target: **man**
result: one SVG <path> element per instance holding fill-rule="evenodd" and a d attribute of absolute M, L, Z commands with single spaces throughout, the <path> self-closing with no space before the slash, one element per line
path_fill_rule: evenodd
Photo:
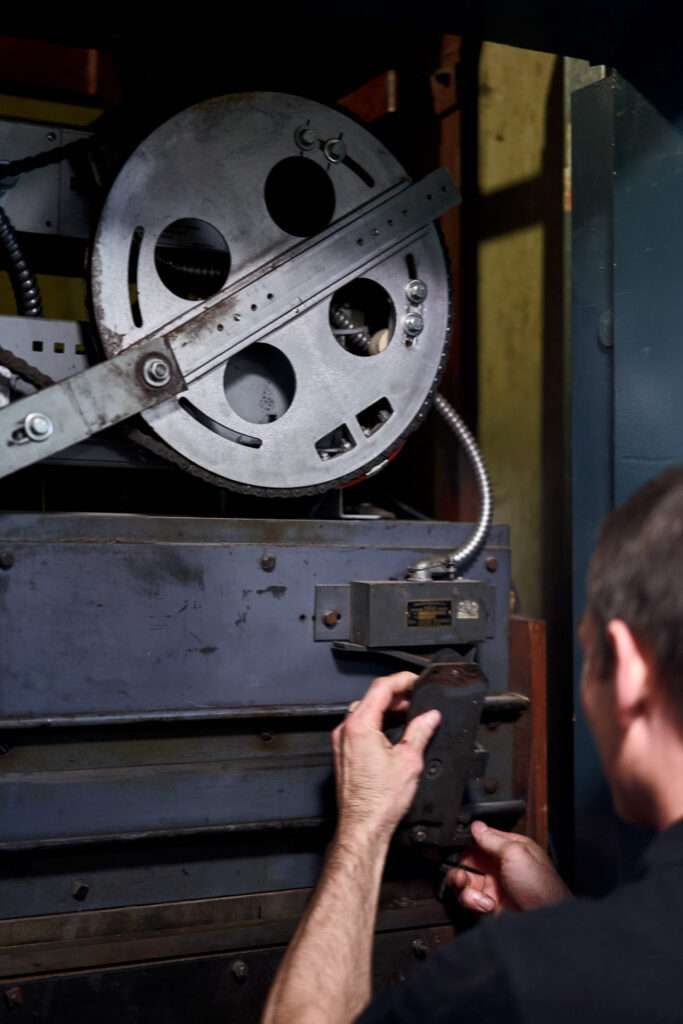
<path fill-rule="evenodd" d="M 369 1007 L 372 933 L 382 869 L 391 834 L 411 802 L 421 770 L 423 753 L 439 722 L 437 711 L 414 718 L 399 745 L 392 747 L 381 731 L 384 712 L 406 707 L 414 677 L 408 672 L 377 680 L 333 735 L 340 819 L 321 880 L 274 982 L 263 1024 L 347 1024 L 351 1022 L 505 1022 L 566 1024 L 613 1022 L 683 1022 L 683 470 L 673 470 L 646 485 L 606 520 L 589 572 L 587 609 L 579 632 L 584 654 L 582 700 L 620 816 L 659 831 L 634 881 L 598 901 L 573 899 L 542 850 L 528 839 L 473 824 L 474 847 L 466 863 L 483 871 L 483 876 L 457 868 L 449 877 L 464 905 L 489 917 L 424 964 L 406 983 L 379 995 Z"/>

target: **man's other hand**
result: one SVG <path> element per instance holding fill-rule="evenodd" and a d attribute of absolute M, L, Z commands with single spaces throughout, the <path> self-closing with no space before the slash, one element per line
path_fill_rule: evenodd
<path fill-rule="evenodd" d="M 424 713 L 409 722 L 401 741 L 394 746 L 382 732 L 384 714 L 389 711 L 406 711 L 409 705 L 409 695 L 418 676 L 409 672 L 401 672 L 390 676 L 375 679 L 363 699 L 353 704 L 346 719 L 332 733 L 339 811 L 338 835 L 388 840 L 412 801 L 423 765 L 423 752 L 439 724 L 441 716 L 437 710 Z"/>
<path fill-rule="evenodd" d="M 556 904 L 570 897 L 571 893 L 558 874 L 549 858 L 540 846 L 526 836 L 499 831 L 480 822 L 473 822 L 471 830 L 476 845 L 468 850 L 461 860 L 462 867 L 453 868 L 448 874 L 448 881 L 459 893 L 459 902 L 468 909 L 480 913 L 489 913 L 507 909 L 522 911 Z M 466 870 L 467 866 L 474 868 L 474 872 Z"/>

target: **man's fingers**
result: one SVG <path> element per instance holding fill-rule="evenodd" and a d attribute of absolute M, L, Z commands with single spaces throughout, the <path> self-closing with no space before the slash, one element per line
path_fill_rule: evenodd
<path fill-rule="evenodd" d="M 441 722 L 441 713 L 437 710 L 430 710 L 416 717 L 408 724 L 401 742 L 408 745 L 418 752 L 423 753 L 427 745 Z"/>
<path fill-rule="evenodd" d="M 460 892 L 458 899 L 461 904 L 468 909 L 480 913 L 491 913 L 496 907 L 496 903 L 491 897 L 468 886 Z"/>
<path fill-rule="evenodd" d="M 391 707 L 395 700 L 409 693 L 412 689 L 417 678 L 414 673 L 404 671 L 385 677 L 378 677 L 374 681 L 354 712 L 352 718 L 355 724 L 361 723 L 381 730 L 384 713 Z"/>
<path fill-rule="evenodd" d="M 392 712 L 399 712 L 397 713 L 405 712 L 410 708 L 410 700 L 407 698 L 399 696 L 394 698 L 390 707 L 388 710 Z"/>
<path fill-rule="evenodd" d="M 475 841 L 480 848 L 486 852 L 495 856 L 500 856 L 505 846 L 513 842 L 524 842 L 524 837 L 519 836 L 501 831 L 490 827 L 480 821 L 474 821 L 471 826 L 471 832 Z"/>
<path fill-rule="evenodd" d="M 470 886 L 476 891 L 483 891 L 486 887 L 487 881 L 487 877 L 483 875 L 470 872 L 463 867 L 458 867 L 448 871 L 448 883 L 459 889 L 463 889 Z"/>

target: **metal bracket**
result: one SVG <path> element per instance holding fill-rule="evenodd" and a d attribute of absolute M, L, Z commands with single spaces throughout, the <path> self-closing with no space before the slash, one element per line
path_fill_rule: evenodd
<path fill-rule="evenodd" d="M 488 755 L 475 741 L 489 684 L 478 666 L 471 663 L 452 661 L 435 661 L 422 672 L 415 686 L 408 716 L 408 721 L 424 712 L 437 707 L 443 717 L 440 726 L 425 752 L 425 768 L 412 804 L 401 826 L 403 836 L 413 843 L 452 848 L 460 845 L 467 822 L 460 820 L 466 782 L 485 773 Z"/>

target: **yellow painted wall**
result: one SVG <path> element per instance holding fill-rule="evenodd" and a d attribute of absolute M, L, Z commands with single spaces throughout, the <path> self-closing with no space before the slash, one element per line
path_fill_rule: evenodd
<path fill-rule="evenodd" d="M 513 576 L 525 614 L 542 616 L 541 556 L 542 504 L 542 408 L 544 329 L 544 226 L 540 221 L 510 230 L 502 220 L 500 234 L 487 222 L 488 237 L 480 242 L 478 254 L 479 354 L 479 438 L 492 475 L 496 494 L 496 521 L 512 525 Z M 484 44 L 480 66 L 479 167 L 481 207 L 513 187 L 538 177 L 543 167 L 546 108 L 556 57 L 494 44 Z"/>

